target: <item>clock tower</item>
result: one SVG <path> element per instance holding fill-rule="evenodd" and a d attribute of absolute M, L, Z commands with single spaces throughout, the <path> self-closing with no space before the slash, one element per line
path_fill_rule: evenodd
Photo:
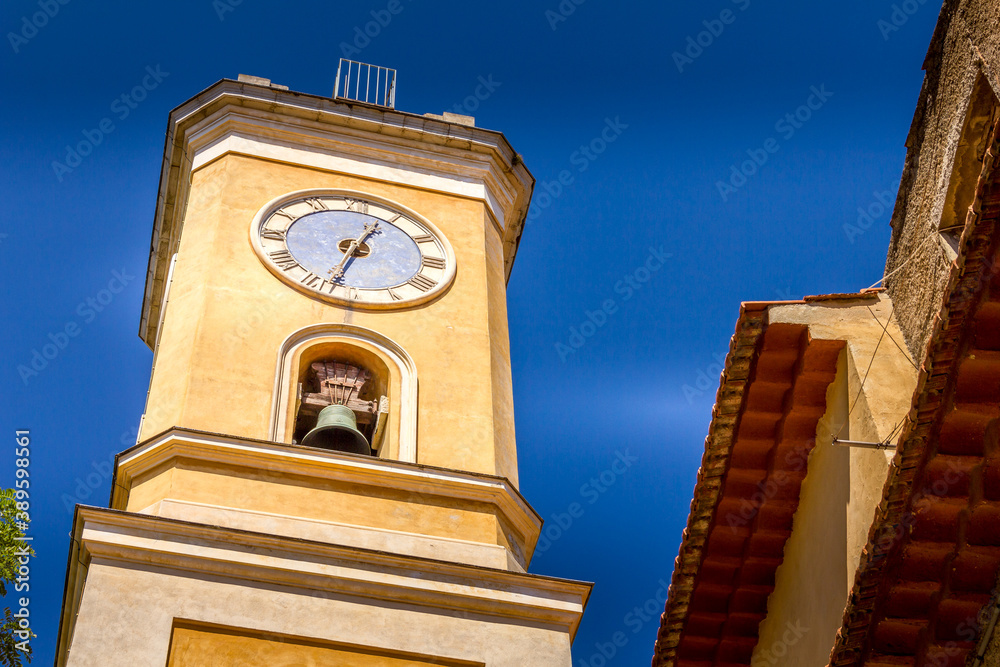
<path fill-rule="evenodd" d="M 138 444 L 118 455 L 109 509 L 77 506 L 56 658 L 58 666 L 215 666 L 278 665 L 571 667 L 570 649 L 591 585 L 525 573 L 542 523 L 518 489 L 505 292 L 535 181 L 502 134 L 474 127 L 470 117 L 403 114 L 389 104 L 299 94 L 257 77 L 221 81 L 174 110 L 169 117 L 139 335 L 154 351 L 152 376 Z"/>

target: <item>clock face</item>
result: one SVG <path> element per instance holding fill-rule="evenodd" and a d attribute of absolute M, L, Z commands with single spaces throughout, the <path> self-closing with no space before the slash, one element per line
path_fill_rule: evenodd
<path fill-rule="evenodd" d="M 255 218 L 251 232 L 255 250 L 267 268 L 289 285 L 330 302 L 347 305 L 364 305 L 387 308 L 424 302 L 435 296 L 449 284 L 455 273 L 454 256 L 443 237 L 428 223 L 392 204 L 361 195 L 320 191 L 284 196 L 265 207 Z"/>

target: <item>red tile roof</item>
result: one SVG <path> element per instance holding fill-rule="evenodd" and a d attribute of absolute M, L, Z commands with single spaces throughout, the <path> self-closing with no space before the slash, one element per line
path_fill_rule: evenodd
<path fill-rule="evenodd" d="M 748 665 L 758 638 L 758 631 L 790 531 L 809 452 L 814 445 L 818 421 L 826 411 L 826 390 L 835 377 L 838 357 L 845 342 L 810 339 L 807 325 L 768 323 L 768 303 L 746 303 L 742 308 L 719 389 L 695 491 L 655 649 L 653 667 L 688 667 Z M 872 298 L 875 294 L 857 294 L 853 298 Z"/>
<path fill-rule="evenodd" d="M 831 656 L 832 666 L 938 665 L 946 667 L 965 665 L 979 638 L 981 611 L 994 598 L 1000 565 L 1000 159 L 1000 123 L 994 129 L 972 214 L 966 227 L 941 312 L 936 321 L 926 359 L 919 375 L 914 408 L 905 427 L 856 577 L 844 620 Z"/>

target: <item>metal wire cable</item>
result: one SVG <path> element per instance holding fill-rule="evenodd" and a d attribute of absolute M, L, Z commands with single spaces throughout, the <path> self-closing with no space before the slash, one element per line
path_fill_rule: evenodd
<path fill-rule="evenodd" d="M 888 327 L 891 322 L 891 317 L 884 326 L 882 324 L 872 310 L 871 307 L 867 307 L 869 311 L 878 324 L 889 337 L 913 368 L 919 371 L 919 369 L 908 353 L 895 339 L 887 330 Z"/>
<path fill-rule="evenodd" d="M 879 338 L 857 394 L 846 418 L 839 430 L 835 433 L 831 433 L 832 440 L 836 440 L 842 432 L 849 422 L 851 416 L 859 400 L 881 343 L 887 332 L 884 327 Z M 890 311 L 889 320 L 891 321 L 892 314 L 894 313 L 894 308 Z"/>
<path fill-rule="evenodd" d="M 911 261 L 915 258 L 930 239 L 933 238 L 939 234 L 939 230 L 935 229 L 932 233 L 925 238 L 921 243 L 901 265 L 868 288 L 866 289 L 872 289 L 883 283 L 902 269 Z"/>

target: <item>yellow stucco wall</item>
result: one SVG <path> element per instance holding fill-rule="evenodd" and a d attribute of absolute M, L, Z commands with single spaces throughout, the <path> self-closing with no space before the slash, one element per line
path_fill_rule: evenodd
<path fill-rule="evenodd" d="M 127 511 L 139 512 L 164 499 L 285 516 L 334 522 L 447 538 L 507 546 L 497 508 L 489 504 L 420 495 L 399 490 L 364 487 L 331 480 L 299 479 L 291 475 L 195 462 L 181 462 L 134 484 L 129 495 Z"/>
<path fill-rule="evenodd" d="M 484 226 L 494 232 L 486 234 L 484 251 L 487 259 L 488 309 L 491 336 L 490 342 L 493 401 L 493 432 L 497 470 L 513 470 L 515 476 L 510 479 L 517 485 L 516 472 L 517 468 L 513 402 L 513 391 L 506 297 L 506 283 L 504 271 L 503 245 L 497 224 L 488 211 L 484 211 Z"/>
<path fill-rule="evenodd" d="M 768 615 L 760 626 L 760 637 L 754 653 L 756 665 L 795 665 L 799 667 L 822 667 L 828 662 L 833 638 L 842 618 L 842 601 L 846 601 L 848 570 L 846 557 L 848 528 L 846 507 L 850 498 L 850 450 L 832 446 L 830 434 L 846 421 L 850 399 L 847 382 L 847 351 L 840 354 L 837 376 L 827 391 L 827 411 L 818 424 L 816 445 L 809 457 L 807 476 L 801 487 L 799 507 L 794 517 L 793 532 L 785 546 L 784 559 L 776 574 L 776 587 L 768 600 Z"/>
<path fill-rule="evenodd" d="M 475 667 L 476 663 L 393 655 L 380 651 L 343 647 L 301 638 L 247 632 L 233 629 L 177 625 L 173 631 L 167 667 L 248 667 L 255 666 L 280 667 L 328 667 L 337 665 L 363 667 L 419 667 L 431 665 L 461 666 Z"/>
<path fill-rule="evenodd" d="M 141 440 L 175 426 L 268 440 L 278 350 L 286 336 L 302 328 L 321 323 L 348 323 L 375 330 L 396 341 L 415 361 L 419 382 L 417 463 L 505 476 L 517 482 L 501 234 L 483 202 L 381 181 L 364 179 L 229 153 L 193 173 L 183 229 L 156 356 Z M 457 276 L 451 287 L 431 303 L 398 311 L 352 310 L 320 302 L 285 286 L 266 269 L 254 253 L 249 238 L 249 223 L 260 208 L 278 195 L 309 188 L 342 188 L 384 197 L 412 209 L 432 221 L 448 239 L 457 257 Z"/>

